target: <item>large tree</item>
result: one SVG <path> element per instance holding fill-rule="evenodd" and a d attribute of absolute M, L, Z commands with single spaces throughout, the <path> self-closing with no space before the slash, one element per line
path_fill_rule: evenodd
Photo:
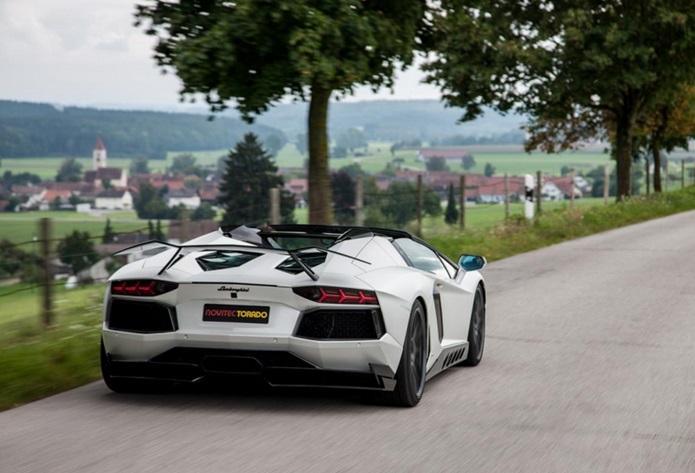
<path fill-rule="evenodd" d="M 277 167 L 274 163 L 271 156 L 260 144 L 257 135 L 248 132 L 244 137 L 229 154 L 225 163 L 225 170 L 220 188 L 219 204 L 225 211 L 222 221 L 222 225 L 260 225 L 268 222 L 271 207 L 270 196 L 270 189 L 282 187 L 283 179 L 277 172 Z M 284 189 L 281 193 L 280 212 L 283 223 L 293 223 L 294 196 Z"/>
<path fill-rule="evenodd" d="M 527 114 L 537 126 L 536 131 L 557 131 L 556 138 L 566 142 L 566 131 L 576 132 L 578 127 L 566 126 L 585 114 L 601 123 L 613 123 L 615 156 L 617 163 L 618 199 L 631 195 L 630 175 L 632 138 L 638 118 L 660 98 L 661 92 L 692 80 L 695 69 L 695 11 L 690 3 L 679 0 L 532 0 L 524 2 L 513 0 L 442 0 L 440 13 L 435 20 L 440 36 L 438 44 L 439 56 L 427 65 L 430 81 L 441 85 L 447 103 L 466 108 L 464 119 L 472 119 L 482 114 L 482 105 L 491 105 L 501 111 L 516 110 Z"/>
<path fill-rule="evenodd" d="M 398 63 L 404 67 L 412 63 L 414 47 L 424 42 L 426 0 L 238 0 L 234 2 L 222 0 L 181 0 L 174 2 L 163 0 L 151 0 L 137 7 L 136 19 L 149 23 L 147 33 L 158 37 L 154 58 L 165 70 L 174 69 L 182 81 L 181 98 L 202 94 L 213 111 L 222 110 L 231 99 L 247 122 L 289 94 L 300 100 L 310 99 L 308 123 L 309 161 L 309 222 L 332 224 L 330 181 L 328 169 L 328 145 L 327 122 L 329 101 L 334 93 L 349 94 L 359 85 L 369 85 L 375 90 L 382 86 L 392 86 L 394 70 Z"/>

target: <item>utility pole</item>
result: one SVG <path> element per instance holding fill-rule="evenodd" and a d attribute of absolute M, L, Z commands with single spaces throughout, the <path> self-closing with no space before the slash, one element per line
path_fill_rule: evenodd
<path fill-rule="evenodd" d="M 685 160 L 681 160 L 681 189 L 685 187 Z"/>
<path fill-rule="evenodd" d="M 574 208 L 575 194 L 574 196 L 575 178 L 575 170 L 573 166 L 570 171 L 571 180 L 570 185 L 570 208 L 572 209 Z"/>

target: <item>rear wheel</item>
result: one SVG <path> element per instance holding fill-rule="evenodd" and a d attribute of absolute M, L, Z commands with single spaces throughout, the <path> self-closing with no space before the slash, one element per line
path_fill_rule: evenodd
<path fill-rule="evenodd" d="M 394 391 L 377 393 L 385 404 L 404 407 L 412 407 L 418 404 L 423 394 L 425 385 L 426 375 L 427 345 L 427 336 L 426 320 L 423 305 L 417 300 L 412 307 L 401 359 L 396 375 L 396 386 Z"/>
<path fill-rule="evenodd" d="M 469 327 L 468 337 L 469 347 L 467 359 L 459 363 L 464 366 L 475 366 L 479 364 L 482 359 L 485 339 L 485 301 L 482 286 L 478 286 L 476 290 L 472 312 Z"/>

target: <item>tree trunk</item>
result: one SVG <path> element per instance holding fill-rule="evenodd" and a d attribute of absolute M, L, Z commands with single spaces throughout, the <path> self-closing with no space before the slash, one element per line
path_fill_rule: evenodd
<path fill-rule="evenodd" d="M 311 89 L 311 97 L 308 120 L 309 154 L 308 184 L 309 192 L 309 212 L 308 221 L 312 224 L 332 225 L 333 221 L 332 197 L 328 161 L 328 139 L 327 126 L 329 101 L 332 91 L 328 88 L 313 83 Z"/>
<path fill-rule="evenodd" d="M 662 192 L 661 174 L 661 170 L 660 149 L 658 145 L 658 141 L 654 139 L 652 147 L 652 152 L 654 169 L 653 176 L 653 188 L 655 193 L 659 193 Z"/>
<path fill-rule="evenodd" d="M 616 201 L 621 201 L 626 198 L 630 197 L 632 188 L 631 183 L 631 168 L 632 158 L 631 154 L 632 136 L 635 112 L 629 106 L 627 110 L 623 110 L 617 118 L 616 141 L 617 182 L 617 188 Z"/>

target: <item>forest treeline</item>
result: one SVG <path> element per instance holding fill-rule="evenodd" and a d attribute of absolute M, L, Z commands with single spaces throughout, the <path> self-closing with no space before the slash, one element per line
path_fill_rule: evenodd
<path fill-rule="evenodd" d="M 29 157 L 62 156 L 70 157 L 91 156 L 97 137 L 102 135 L 110 156 L 117 157 L 145 156 L 151 159 L 165 159 L 167 151 L 192 151 L 231 148 L 249 131 L 253 131 L 263 139 L 275 134 L 283 143 L 288 140 L 280 130 L 264 125 L 248 125 L 237 119 L 217 116 L 211 121 L 207 115 L 142 111 L 124 111 L 74 107 L 61 107 L 45 104 L 0 100 L 0 157 Z"/>

